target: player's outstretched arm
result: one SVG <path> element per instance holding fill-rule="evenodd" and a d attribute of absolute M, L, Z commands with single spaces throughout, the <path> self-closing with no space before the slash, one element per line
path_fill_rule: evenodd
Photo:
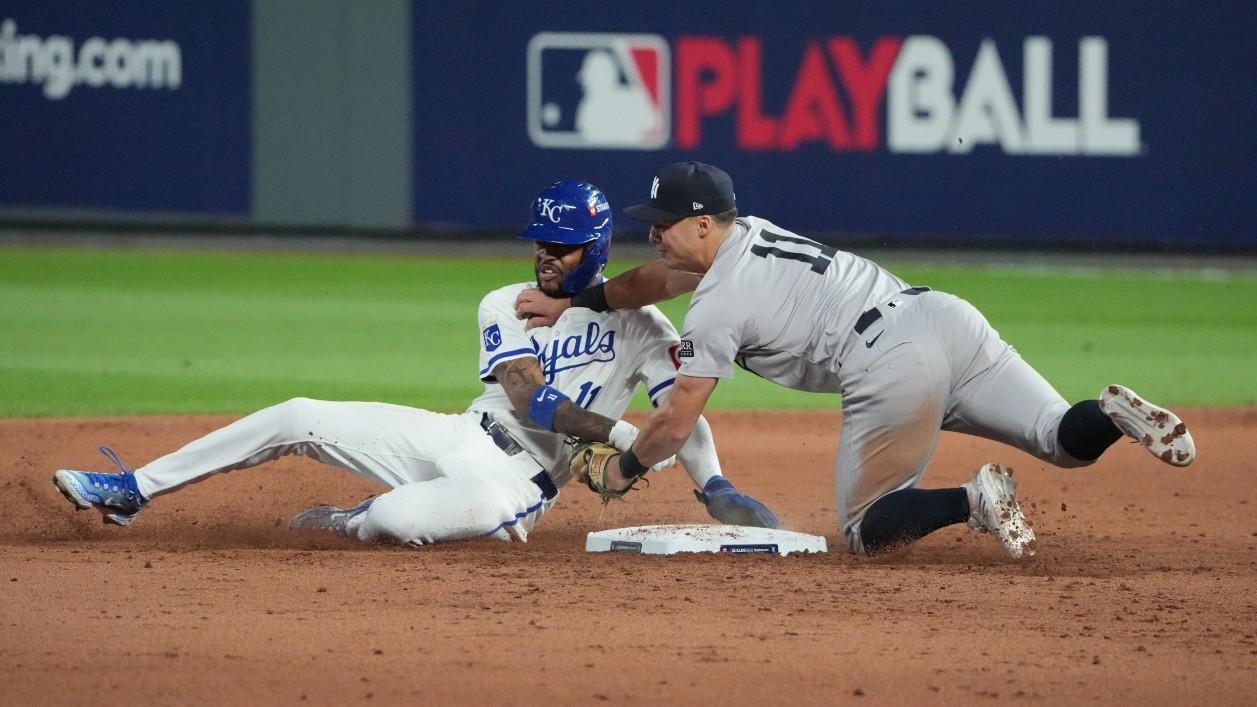
<path fill-rule="evenodd" d="M 716 385 L 717 379 L 678 375 L 670 396 L 654 410 L 629 450 L 614 459 L 608 468 L 606 487 L 615 490 L 623 490 L 654 465 L 676 455 L 691 437 L 707 401 Z"/>
<path fill-rule="evenodd" d="M 537 359 L 525 357 L 502 362 L 494 368 L 493 375 L 506 392 L 517 414 L 527 417 L 540 427 L 583 439 L 604 442 L 610 442 L 617 421 L 579 407 L 554 387 L 546 385 L 544 376 Z"/>
<path fill-rule="evenodd" d="M 528 320 L 528 328 L 553 325 L 564 311 L 571 307 L 585 307 L 601 312 L 613 309 L 631 309 L 657 303 L 694 290 L 701 278 L 699 274 L 669 270 L 661 260 L 655 260 L 616 276 L 601 284 L 590 287 L 572 298 L 553 298 L 534 288 L 527 288 L 516 299 L 516 317 Z"/>
<path fill-rule="evenodd" d="M 667 268 L 663 260 L 656 259 L 607 280 L 603 285 L 606 303 L 609 309 L 631 309 L 661 302 L 694 290 L 701 278 L 700 274 L 677 271 Z M 575 298 L 576 306 L 581 306 L 583 292 Z"/>
<path fill-rule="evenodd" d="M 670 395 L 650 415 L 633 447 L 640 461 L 648 465 L 677 453 L 693 433 L 703 410 L 718 381 L 714 378 L 696 377 L 681 374 L 677 376 Z"/>

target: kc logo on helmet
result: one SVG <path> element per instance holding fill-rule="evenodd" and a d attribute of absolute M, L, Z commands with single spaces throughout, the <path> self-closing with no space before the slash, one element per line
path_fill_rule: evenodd
<path fill-rule="evenodd" d="M 528 84 L 527 125 L 530 138 L 537 147 L 550 148 L 656 150 L 669 142 L 671 127 L 670 51 L 667 42 L 660 35 L 544 32 L 533 36 L 528 45 Z"/>
<path fill-rule="evenodd" d="M 537 200 L 537 207 L 539 214 L 553 223 L 559 223 L 563 212 L 570 210 L 575 210 L 575 205 L 556 203 L 554 199 L 546 198 Z"/>

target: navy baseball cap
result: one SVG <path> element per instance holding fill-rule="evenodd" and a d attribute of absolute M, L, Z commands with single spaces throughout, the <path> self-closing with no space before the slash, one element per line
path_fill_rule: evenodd
<path fill-rule="evenodd" d="M 736 202 L 731 177 L 720 168 L 700 162 L 690 161 L 674 163 L 664 168 L 652 181 L 650 202 L 627 207 L 622 212 L 630 218 L 651 222 L 665 221 L 705 214 L 718 214 L 735 208 Z"/>

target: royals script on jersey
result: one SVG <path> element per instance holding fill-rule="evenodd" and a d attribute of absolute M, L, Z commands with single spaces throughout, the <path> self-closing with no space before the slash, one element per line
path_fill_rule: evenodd
<path fill-rule="evenodd" d="M 480 340 L 479 375 L 486 389 L 470 406 L 468 410 L 489 413 L 546 467 L 557 486 L 564 484 L 569 476 L 562 435 L 535 427 L 526 417 L 517 416 L 503 388 L 493 378 L 493 369 L 507 361 L 524 357 L 537 358 L 548 384 L 558 389 L 578 405 L 613 419 L 620 419 L 638 385 L 645 385 L 652 403 L 675 382 L 679 338 L 674 327 L 656 307 L 599 313 L 583 308 L 568 308 L 553 326 L 525 330 L 524 322 L 516 318 L 514 304 L 519 293 L 532 284 L 520 283 L 496 290 L 483 297 L 479 310 Z"/>
<path fill-rule="evenodd" d="M 853 327 L 862 313 L 908 287 L 906 283 L 872 261 L 797 235 L 758 217 L 738 217 L 732 232 L 718 250 L 713 263 L 697 287 L 684 322 L 679 372 L 693 377 L 732 378 L 734 364 L 785 387 L 815 392 L 841 392 L 838 370 L 846 348 L 855 338 Z"/>

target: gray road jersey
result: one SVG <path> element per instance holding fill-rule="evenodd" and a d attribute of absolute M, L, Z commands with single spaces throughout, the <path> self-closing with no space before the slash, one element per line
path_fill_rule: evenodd
<path fill-rule="evenodd" d="M 732 378 L 734 364 L 786 387 L 815 392 L 840 392 L 839 366 L 847 348 L 856 338 L 853 328 L 861 314 L 909 286 L 905 282 L 870 260 L 806 239 L 758 217 L 739 217 L 732 233 L 719 248 L 714 261 L 694 293 L 683 327 L 680 373 L 693 377 Z"/>

